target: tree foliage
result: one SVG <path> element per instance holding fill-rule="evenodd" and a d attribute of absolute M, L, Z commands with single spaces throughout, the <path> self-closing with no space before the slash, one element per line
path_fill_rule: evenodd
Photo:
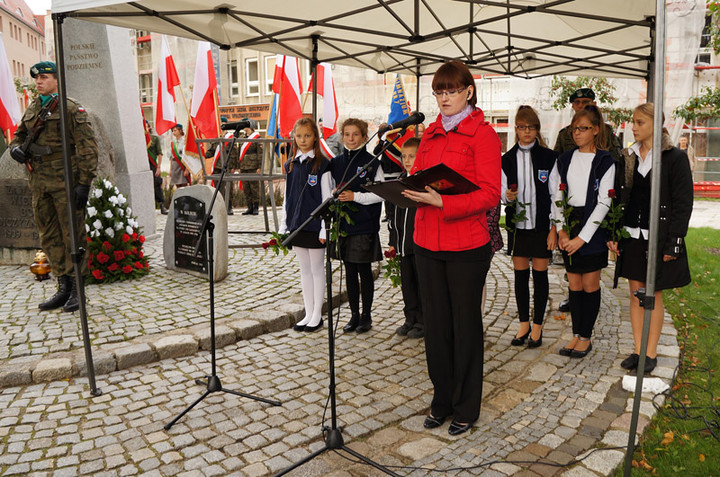
<path fill-rule="evenodd" d="M 712 17 L 712 21 L 710 23 L 710 41 L 709 46 L 713 48 L 715 54 L 720 55 L 720 2 L 716 1 L 709 1 L 707 5 L 709 13 Z"/>
<path fill-rule="evenodd" d="M 704 120 L 720 117 L 720 89 L 704 87 L 700 95 L 692 97 L 684 104 L 676 108 L 673 112 L 673 117 L 681 118 L 687 122 L 691 122 L 695 120 Z"/>
<path fill-rule="evenodd" d="M 557 110 L 562 110 L 568 107 L 570 96 L 577 90 L 584 87 L 592 88 L 596 95 L 596 100 L 605 119 L 616 127 L 631 120 L 632 116 L 632 111 L 627 108 L 613 108 L 612 106 L 617 100 L 614 86 L 609 82 L 607 78 L 600 78 L 580 76 L 572 80 L 563 76 L 554 76 L 551 85 L 551 94 L 556 98 L 552 106 Z"/>

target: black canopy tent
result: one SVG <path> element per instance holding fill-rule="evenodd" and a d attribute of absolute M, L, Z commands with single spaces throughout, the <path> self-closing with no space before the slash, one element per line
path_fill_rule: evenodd
<path fill-rule="evenodd" d="M 132 2 L 113 0 L 54 0 L 52 7 L 61 96 L 66 97 L 62 25 L 66 17 L 209 41 L 224 49 L 240 47 L 291 55 L 310 60 L 313 68 L 321 61 L 370 69 L 382 73 L 399 73 L 420 76 L 433 73 L 441 63 L 451 59 L 463 60 L 475 73 L 512 75 L 529 78 L 548 75 L 580 75 L 645 78 L 650 86 L 655 107 L 655 125 L 662 125 L 663 83 L 665 67 L 665 2 L 661 0 L 525 0 L 336 0 L 304 0 L 300 2 L 269 0 L 258 2 L 231 0 L 212 7 L 202 0 L 143 0 Z M 647 296 L 654 296 L 655 258 L 657 254 L 657 228 L 659 212 L 660 158 L 658 153 L 653 159 L 653 174 Z M 626 460 L 626 474 L 629 474 L 643 377 L 639 371 Z M 79 283 L 82 323 L 91 389 L 96 394 L 82 284 Z M 64 147 L 66 177 L 71 177 L 65 101 L 60 101 L 60 109 L 65 138 Z M 641 357 L 643 361 L 650 319 L 651 304 L 646 308 Z M 662 128 L 656 126 L 653 149 L 660 150 Z M 316 117 L 316 94 L 313 90 L 313 112 Z M 72 184 L 67 183 L 66 191 L 69 198 L 72 194 Z M 80 277 L 79 264 L 76 259 L 76 276 Z"/>

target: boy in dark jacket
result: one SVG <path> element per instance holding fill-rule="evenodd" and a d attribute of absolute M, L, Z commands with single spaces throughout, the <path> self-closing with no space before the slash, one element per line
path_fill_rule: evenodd
<path fill-rule="evenodd" d="M 390 250 L 395 250 L 401 264 L 401 289 L 403 294 L 405 323 L 396 330 L 396 334 L 413 338 L 420 338 L 424 336 L 424 323 L 418 290 L 417 270 L 415 264 L 413 236 L 416 209 L 398 207 L 386 201 L 388 209 L 390 240 Z M 401 155 L 405 172 L 401 173 L 401 177 L 407 176 L 414 163 L 420 139 L 413 137 L 405 141 L 401 149 Z"/>

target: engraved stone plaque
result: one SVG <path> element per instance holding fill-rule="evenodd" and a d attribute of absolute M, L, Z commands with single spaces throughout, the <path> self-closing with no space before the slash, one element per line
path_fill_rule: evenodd
<path fill-rule="evenodd" d="M 32 206 L 32 195 L 25 179 L 0 179 L 0 247 L 32 249 L 40 248 L 39 235 L 34 220 Z"/>
<path fill-rule="evenodd" d="M 185 196 L 174 199 L 175 257 L 175 266 L 200 272 L 207 273 L 206 259 L 207 255 L 207 242 L 203 240 L 196 256 L 194 252 L 201 237 L 200 231 L 205 217 L 205 203 L 191 196 Z"/>

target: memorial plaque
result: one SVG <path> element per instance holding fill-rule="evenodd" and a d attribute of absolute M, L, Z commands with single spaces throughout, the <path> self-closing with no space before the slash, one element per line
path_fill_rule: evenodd
<path fill-rule="evenodd" d="M 0 179 L 0 247 L 34 249 L 40 249 L 39 234 L 35 225 L 32 206 L 32 195 L 25 179 Z"/>
<path fill-rule="evenodd" d="M 190 196 L 185 196 L 174 199 L 175 266 L 199 272 L 207 273 L 207 242 L 203 238 L 198 254 L 194 254 L 198 241 L 201 237 L 201 229 L 205 216 L 205 202 Z"/>

